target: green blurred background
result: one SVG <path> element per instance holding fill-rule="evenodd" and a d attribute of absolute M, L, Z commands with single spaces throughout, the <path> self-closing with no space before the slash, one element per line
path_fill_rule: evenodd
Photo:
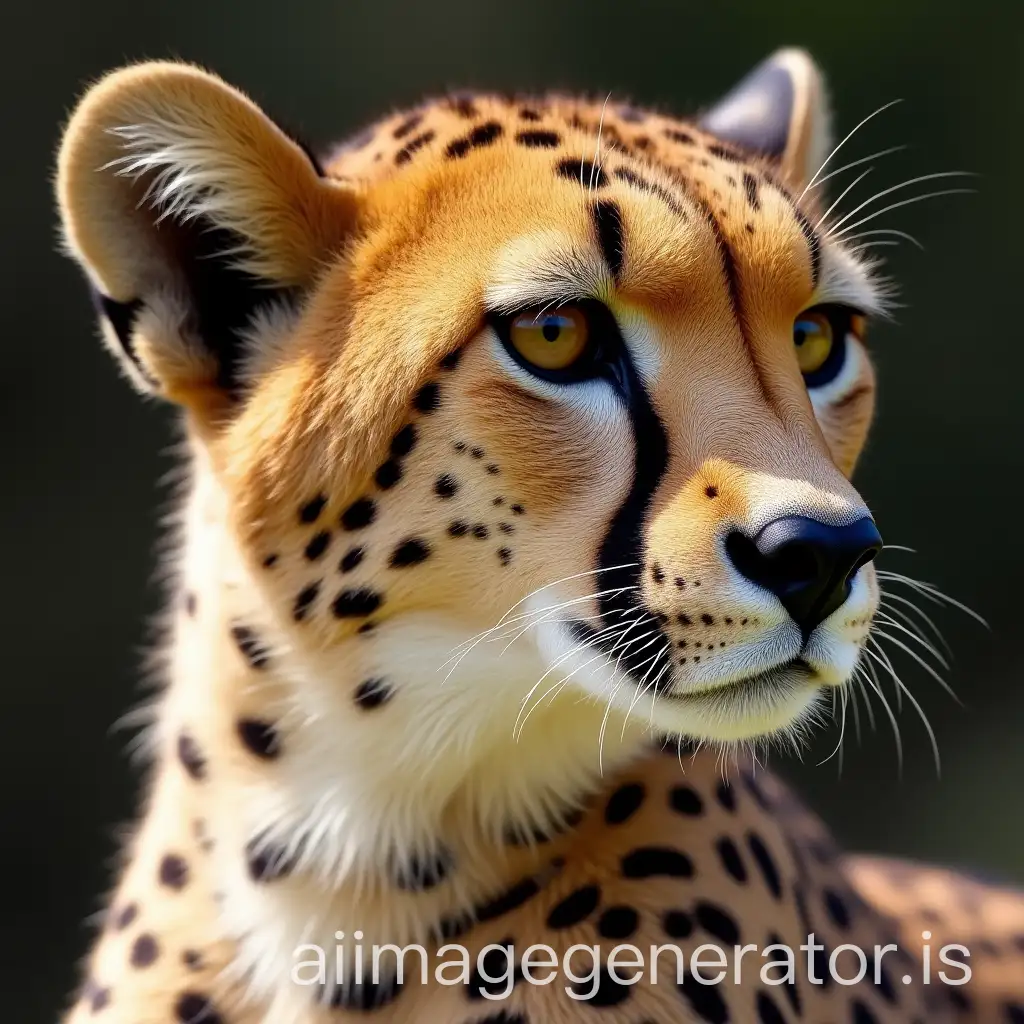
<path fill-rule="evenodd" d="M 901 780 L 889 727 L 848 742 L 841 776 L 835 758 L 819 767 L 837 738 L 823 733 L 803 764 L 779 762 L 848 846 L 932 859 L 1024 883 L 1024 692 L 1020 583 L 1024 570 L 1024 529 L 1021 525 L 1021 266 L 1024 98 L 1024 4 L 997 1 L 863 0 L 858 3 L 579 0 L 307 2 L 58 0 L 8 6 L 0 101 L 3 105 L 2 274 L 5 345 L 0 397 L 4 442 L 3 556 L 0 745 L 4 838 L 0 844 L 2 985 L 5 1021 L 52 1021 L 88 939 L 83 920 L 100 906 L 119 825 L 131 814 L 138 777 L 125 753 L 131 733 L 111 725 L 140 698 L 141 659 L 161 597 L 154 552 L 169 494 L 160 481 L 173 466 L 169 413 L 134 397 L 96 341 L 87 295 L 75 267 L 58 256 L 49 180 L 60 124 L 85 83 L 105 69 L 138 58 L 177 56 L 206 64 L 249 92 L 291 128 L 322 145 L 353 131 L 369 118 L 446 88 L 581 89 L 685 112 L 711 100 L 777 45 L 800 44 L 814 52 L 831 81 L 840 131 L 896 96 L 907 101 L 881 116 L 850 145 L 847 160 L 902 142 L 913 148 L 884 161 L 870 179 L 876 186 L 943 169 L 977 170 L 979 191 L 896 210 L 875 223 L 916 233 L 928 250 L 881 249 L 904 292 L 897 324 L 877 325 L 870 338 L 881 373 L 881 413 L 858 479 L 888 542 L 915 546 L 919 554 L 885 553 L 882 566 L 931 579 L 988 618 L 990 633 L 955 611 L 938 615 L 957 656 L 951 678 L 963 707 L 904 656 L 905 678 L 934 724 L 944 761 L 937 779 L 924 729 L 909 711 L 901 718 L 908 762 Z"/>

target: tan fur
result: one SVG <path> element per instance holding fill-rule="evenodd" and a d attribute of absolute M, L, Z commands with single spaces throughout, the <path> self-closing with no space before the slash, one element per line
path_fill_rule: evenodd
<path fill-rule="evenodd" d="M 851 340 L 851 378 L 832 399 L 809 396 L 793 350 L 794 318 L 822 301 L 879 311 L 885 296 L 857 255 L 816 227 L 823 205 L 810 183 L 830 144 L 820 73 L 803 53 L 786 50 L 772 59 L 791 76 L 794 96 L 784 153 L 759 156 L 670 117 L 557 96 L 517 101 L 489 95 L 442 99 L 382 121 L 364 142 L 338 148 L 323 173 L 245 97 L 207 72 L 176 64 L 143 65 L 111 74 L 87 94 L 67 126 L 56 185 L 69 248 L 103 297 L 106 339 L 139 384 L 183 406 L 193 462 L 166 688 L 151 736 L 153 788 L 69 1021 L 308 1024 L 363 1015 L 357 1008 L 329 1010 L 289 977 L 296 947 L 347 933 L 342 960 L 351 968 L 355 928 L 370 942 L 439 944 L 447 920 L 473 953 L 490 941 L 613 944 L 607 909 L 638 914 L 627 941 L 697 947 L 723 909 L 747 943 L 804 942 L 807 932 L 871 948 L 916 912 L 885 889 L 886 870 L 839 860 L 822 829 L 769 775 L 738 756 L 730 790 L 714 753 L 658 752 L 653 732 L 718 744 L 800 733 L 821 696 L 848 686 L 879 600 L 873 567 L 861 567 L 846 602 L 798 644 L 781 603 L 739 579 L 722 554 L 722 537 L 795 513 L 842 525 L 867 513 L 850 477 L 871 421 L 875 377 L 865 350 Z M 514 365 L 488 324 L 501 311 L 588 298 L 613 313 L 668 449 L 637 530 L 643 544 L 632 590 L 673 651 L 658 680 L 620 678 L 612 657 L 566 640 L 565 620 L 599 620 L 603 545 L 648 445 L 604 384 L 558 389 Z M 910 983 L 782 990 L 725 985 L 713 1011 L 673 983 L 604 990 L 604 1008 L 570 1000 L 561 988 L 517 985 L 509 1001 L 492 1005 L 457 987 L 408 985 L 374 1015 L 392 1021 L 773 1020 L 766 999 L 784 1020 L 951 1021 L 959 1011 L 948 991 L 926 987 L 909 959 Z M 1015 991 L 1010 973 L 985 969 L 969 989 L 971 1021 L 993 1021 Z M 778 663 L 783 647 L 815 672 L 780 693 L 741 696 L 745 679 Z M 629 878 L 629 857 L 651 845 L 687 857 L 692 876 Z M 564 931 L 549 916 L 564 897 L 597 885 L 601 903 Z M 597 201 L 613 202 L 622 226 L 622 253 L 605 252 L 594 218 Z M 252 315 L 229 308 L 239 269 L 255 278 Z M 697 920 L 692 933 L 672 935 L 665 915 L 674 908 Z M 736 843 L 746 879 L 731 877 L 720 847 Z M 952 901 L 962 883 L 949 876 L 928 888 Z M 499 913 L 487 906 L 516 890 L 528 895 Z M 641 797 L 622 822 L 615 817 L 624 792 Z M 442 854 L 443 871 L 427 885 L 420 872 Z M 997 925 L 1005 937 L 1024 919 L 1016 910 Z M 204 249 L 213 227 L 229 251 Z M 850 922 L 837 922 L 832 896 L 849 909 Z"/>

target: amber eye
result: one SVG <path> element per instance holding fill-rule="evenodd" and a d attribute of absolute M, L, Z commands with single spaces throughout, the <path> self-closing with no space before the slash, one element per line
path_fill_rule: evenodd
<path fill-rule="evenodd" d="M 794 323 L 793 334 L 798 364 L 802 373 L 806 375 L 814 374 L 824 366 L 832 352 L 835 343 L 833 327 L 829 318 L 824 312 L 812 310 L 800 315 Z"/>
<path fill-rule="evenodd" d="M 527 363 L 544 371 L 556 371 L 569 369 L 587 350 L 589 332 L 587 317 L 578 307 L 566 306 L 547 312 L 523 312 L 512 320 L 508 329 L 508 340 L 517 353 Z"/>

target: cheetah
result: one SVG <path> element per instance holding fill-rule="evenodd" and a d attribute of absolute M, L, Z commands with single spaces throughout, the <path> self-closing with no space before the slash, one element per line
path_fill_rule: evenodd
<path fill-rule="evenodd" d="M 66 245 L 90 282 L 104 341 L 136 388 L 179 407 L 190 475 L 180 514 L 164 686 L 145 734 L 151 763 L 146 797 L 66 1021 L 76 1024 L 305 1024 L 357 1020 L 475 1024 L 1024 1022 L 1024 896 L 929 868 L 844 855 L 818 820 L 748 752 L 751 741 L 798 736 L 852 679 L 878 607 L 878 527 L 850 479 L 873 415 L 874 372 L 863 338 L 867 318 L 885 313 L 887 291 L 852 231 L 831 221 L 819 185 L 833 146 L 822 74 L 803 51 L 779 50 L 700 116 L 686 121 L 621 104 L 562 96 L 449 95 L 390 116 L 319 158 L 219 77 L 186 63 L 148 62 L 115 71 L 89 89 L 66 125 L 55 182 Z"/>

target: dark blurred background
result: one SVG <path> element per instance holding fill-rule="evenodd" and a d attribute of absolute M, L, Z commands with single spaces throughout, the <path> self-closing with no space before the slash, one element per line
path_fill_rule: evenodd
<path fill-rule="evenodd" d="M 881 566 L 930 579 L 988 618 L 990 633 L 955 611 L 934 610 L 957 656 L 950 676 L 963 707 L 906 656 L 894 658 L 935 728 L 944 765 L 937 778 L 924 728 L 909 709 L 901 717 L 907 763 L 900 779 L 888 723 L 857 746 L 850 723 L 841 775 L 836 757 L 821 766 L 838 734 L 822 734 L 802 764 L 778 760 L 847 845 L 954 864 L 1023 884 L 1024 664 L 1020 626 L 1024 533 L 1020 525 L 1022 332 L 1020 315 L 1024 109 L 1024 5 L 996 0 L 861 0 L 857 3 L 610 0 L 250 1 L 232 4 L 200 0 L 57 0 L 7 6 L 1 96 L 4 139 L 0 271 L 6 341 L 0 387 L 4 443 L 3 557 L 0 745 L 4 838 L 0 844 L 2 985 L 5 1020 L 51 1022 L 64 999 L 89 933 L 81 922 L 101 905 L 118 827 L 132 812 L 138 777 L 125 752 L 131 733 L 111 726 L 139 700 L 142 656 L 161 597 L 154 550 L 169 495 L 160 481 L 172 467 L 168 410 L 136 400 L 96 340 L 86 292 L 75 268 L 58 255 L 49 181 L 60 125 L 83 86 L 102 71 L 133 59 L 175 56 L 206 64 L 247 91 L 291 128 L 323 145 L 424 94 L 466 85 L 521 91 L 556 86 L 627 98 L 684 113 L 711 100 L 777 45 L 800 44 L 814 52 L 830 78 L 840 133 L 891 98 L 907 101 L 874 120 L 843 152 L 847 161 L 900 142 L 913 148 L 884 160 L 869 180 L 875 187 L 939 170 L 976 170 L 978 193 L 911 205 L 872 223 L 913 232 L 928 250 L 880 248 L 904 293 L 897 324 L 877 324 L 869 335 L 881 373 L 881 413 L 858 479 L 888 541 L 915 546 L 917 554 L 886 552 Z"/>

